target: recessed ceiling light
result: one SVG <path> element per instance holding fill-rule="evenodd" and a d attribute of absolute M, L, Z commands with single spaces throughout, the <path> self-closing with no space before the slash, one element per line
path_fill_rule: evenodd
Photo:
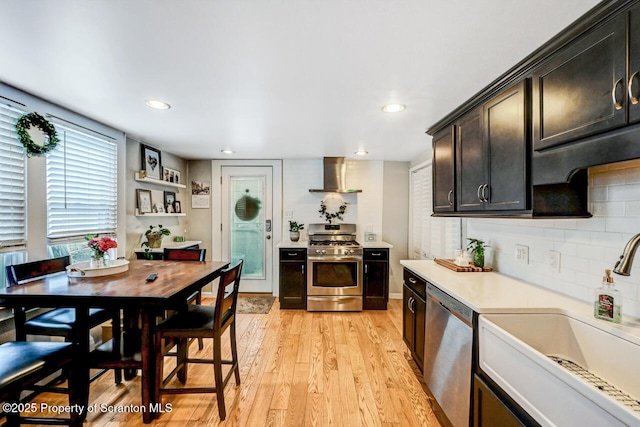
<path fill-rule="evenodd" d="M 235 152 L 235 151 L 228 149 L 225 149 L 221 150 L 221 153 L 226 154 L 234 154 Z"/>
<path fill-rule="evenodd" d="M 171 108 L 169 104 L 159 100 L 146 100 L 145 102 L 147 106 L 148 106 L 155 109 L 163 110 L 167 110 Z"/>
<path fill-rule="evenodd" d="M 354 153 L 359 156 L 363 156 L 368 154 L 368 152 L 364 150 L 359 150 Z"/>
<path fill-rule="evenodd" d="M 390 104 L 382 107 L 382 111 L 389 113 L 394 113 L 402 111 L 406 108 L 406 106 L 402 104 Z"/>

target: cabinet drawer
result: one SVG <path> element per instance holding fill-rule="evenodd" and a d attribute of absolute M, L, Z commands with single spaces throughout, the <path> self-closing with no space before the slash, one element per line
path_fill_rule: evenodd
<path fill-rule="evenodd" d="M 426 281 L 413 273 L 407 269 L 404 269 L 403 278 L 404 284 L 424 299 L 426 299 Z"/>
<path fill-rule="evenodd" d="M 389 253 L 388 249 L 364 249 L 363 253 L 363 257 L 365 261 L 385 261 L 389 259 Z"/>
<path fill-rule="evenodd" d="M 288 249 L 282 248 L 284 249 L 280 249 L 280 261 L 302 261 L 306 260 L 306 249 Z"/>

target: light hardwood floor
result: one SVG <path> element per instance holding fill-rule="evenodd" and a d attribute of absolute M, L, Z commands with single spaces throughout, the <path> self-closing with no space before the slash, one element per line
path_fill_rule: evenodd
<path fill-rule="evenodd" d="M 313 313 L 300 310 L 280 310 L 277 299 L 269 314 L 239 314 L 237 328 L 241 378 L 242 384 L 236 388 L 233 378 L 226 389 L 227 420 L 220 422 L 214 394 L 163 396 L 163 403 L 171 405 L 171 411 L 163 414 L 150 425 L 155 426 L 361 426 L 440 426 L 435 416 L 421 376 L 402 339 L 402 305 L 400 300 L 391 300 L 387 311 L 366 311 L 355 313 Z M 143 425 L 140 413 L 101 412 L 100 405 L 108 405 L 120 410 L 140 405 L 140 377 L 115 387 L 112 373 L 108 373 L 91 385 L 90 403 L 97 404 L 98 412 L 88 414 L 86 426 L 122 426 Z M 212 368 L 204 365 L 191 365 L 189 373 L 189 385 L 212 381 Z M 44 394 L 35 399 L 39 403 L 64 404 L 65 400 L 53 394 Z M 206 342 L 202 352 L 211 352 L 211 344 Z M 194 343 L 190 352 L 197 353 L 197 347 Z"/>

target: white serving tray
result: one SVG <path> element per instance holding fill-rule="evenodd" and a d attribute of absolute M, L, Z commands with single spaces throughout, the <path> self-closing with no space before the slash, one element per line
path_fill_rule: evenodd
<path fill-rule="evenodd" d="M 71 277 L 96 277 L 116 274 L 124 272 L 129 269 L 129 261 L 125 259 L 118 259 L 110 261 L 108 266 L 98 267 L 91 267 L 89 261 L 81 262 L 72 264 L 66 267 L 68 276 Z"/>

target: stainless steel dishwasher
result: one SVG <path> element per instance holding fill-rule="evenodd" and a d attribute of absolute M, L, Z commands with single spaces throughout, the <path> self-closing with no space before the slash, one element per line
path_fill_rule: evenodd
<path fill-rule="evenodd" d="M 469 308 L 427 281 L 427 299 L 425 329 L 424 375 L 425 382 L 449 420 L 456 427 L 468 427 L 470 423 L 472 372 L 473 311 Z"/>

